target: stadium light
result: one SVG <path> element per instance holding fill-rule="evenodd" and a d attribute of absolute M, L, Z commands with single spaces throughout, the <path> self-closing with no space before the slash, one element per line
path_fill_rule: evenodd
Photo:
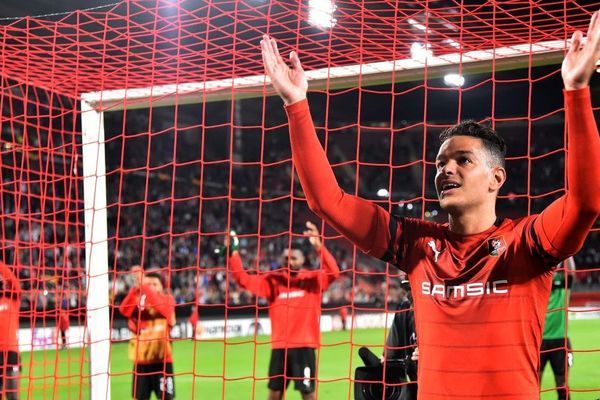
<path fill-rule="evenodd" d="M 426 44 L 424 45 L 418 42 L 414 42 L 411 46 L 410 52 L 411 54 L 411 58 L 416 61 L 422 62 L 426 61 L 428 57 L 432 57 L 433 53 L 430 49 L 430 44 Z"/>
<path fill-rule="evenodd" d="M 444 76 L 444 81 L 447 86 L 449 86 L 462 87 L 464 83 L 465 79 L 462 75 L 453 73 L 449 73 Z"/>
<path fill-rule="evenodd" d="M 426 27 L 424 25 L 413 19 L 408 19 L 408 23 L 418 29 L 424 31 L 428 31 Z"/>
<path fill-rule="evenodd" d="M 318 27 L 326 29 L 332 28 L 336 24 L 337 20 L 333 17 L 336 7 L 331 0 L 309 0 L 309 23 Z"/>
<path fill-rule="evenodd" d="M 389 197 L 389 192 L 388 190 L 384 188 L 380 188 L 377 192 L 377 196 L 382 198 L 386 198 Z"/>
<path fill-rule="evenodd" d="M 457 42 L 451 39 L 447 39 L 442 42 L 449 44 L 452 47 L 458 49 L 460 49 L 461 46 L 460 43 Z"/>

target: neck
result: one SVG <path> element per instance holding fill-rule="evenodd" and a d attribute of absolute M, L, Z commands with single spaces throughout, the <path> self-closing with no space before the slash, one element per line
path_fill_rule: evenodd
<path fill-rule="evenodd" d="M 449 213 L 449 230 L 454 233 L 465 235 L 476 234 L 485 231 L 493 226 L 497 217 L 494 208 L 487 210 L 475 210 L 459 214 L 455 213 Z"/>

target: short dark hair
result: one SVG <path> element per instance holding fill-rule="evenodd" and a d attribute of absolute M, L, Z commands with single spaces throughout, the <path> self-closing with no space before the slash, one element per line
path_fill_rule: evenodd
<path fill-rule="evenodd" d="M 160 282 L 164 290 L 165 288 L 166 290 L 166 280 L 163 274 L 158 271 L 154 270 L 153 271 L 145 272 L 144 275 L 145 277 L 154 278 L 158 279 Z"/>
<path fill-rule="evenodd" d="M 439 136 L 440 144 L 444 143 L 448 139 L 455 136 L 469 136 L 481 139 L 482 140 L 484 149 L 490 154 L 492 160 L 498 165 L 505 167 L 506 144 L 503 138 L 493 129 L 489 127 L 472 120 L 467 120 L 458 124 L 443 131 Z"/>
<path fill-rule="evenodd" d="M 305 257 L 307 253 L 306 248 L 306 247 L 303 243 L 295 241 L 293 241 L 290 245 L 290 250 L 299 250 Z"/>

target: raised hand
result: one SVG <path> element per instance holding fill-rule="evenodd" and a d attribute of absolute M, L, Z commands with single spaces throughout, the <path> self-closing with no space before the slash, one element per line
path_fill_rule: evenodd
<path fill-rule="evenodd" d="M 274 88 L 283 100 L 286 105 L 300 101 L 306 98 L 306 93 L 309 86 L 297 54 L 293 50 L 290 54 L 291 69 L 280 55 L 275 39 L 271 38 L 267 35 L 263 35 L 263 40 L 260 41 L 261 47 L 263 63 L 266 73 L 269 77 Z"/>
<path fill-rule="evenodd" d="M 229 234 L 225 236 L 224 241 L 222 245 L 215 249 L 215 253 L 222 257 L 226 257 L 230 256 L 235 252 L 239 250 L 239 239 L 236 232 L 234 230 L 230 230 Z"/>
<path fill-rule="evenodd" d="M 596 64 L 600 57 L 600 16 L 598 10 L 593 15 L 590 22 L 587 33 L 587 39 L 585 45 L 581 46 L 583 35 L 581 31 L 576 31 L 572 36 L 570 48 L 562 64 L 562 76 L 565 87 L 565 89 L 570 90 L 580 89 L 588 85 L 591 76 L 596 69 Z"/>
<path fill-rule="evenodd" d="M 143 268 L 139 265 L 133 265 L 131 269 L 131 273 L 133 277 L 134 283 L 134 287 L 141 287 L 141 286 L 143 279 L 144 272 Z"/>
<path fill-rule="evenodd" d="M 306 225 L 307 229 L 302 233 L 309 239 L 309 241 L 315 250 L 320 250 L 322 246 L 322 242 L 320 236 L 319 230 L 315 224 L 307 220 Z"/>

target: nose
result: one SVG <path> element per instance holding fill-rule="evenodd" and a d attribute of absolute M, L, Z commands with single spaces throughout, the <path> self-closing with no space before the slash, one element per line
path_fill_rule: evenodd
<path fill-rule="evenodd" d="M 445 163 L 440 172 L 441 175 L 454 175 L 456 172 L 456 164 L 453 160 L 449 160 L 449 161 Z"/>

